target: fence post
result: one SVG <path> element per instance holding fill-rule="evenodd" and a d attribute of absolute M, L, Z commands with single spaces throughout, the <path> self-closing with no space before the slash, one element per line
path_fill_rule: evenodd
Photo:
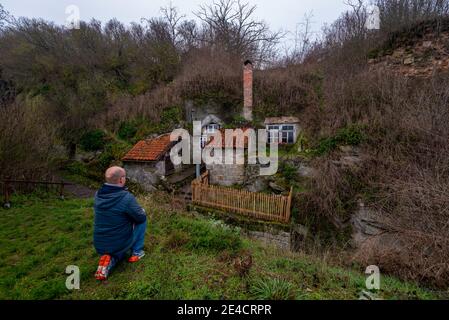
<path fill-rule="evenodd" d="M 256 199 L 255 195 L 252 195 L 253 199 L 253 213 L 257 212 L 256 211 Z"/>
<path fill-rule="evenodd" d="M 11 206 L 9 196 L 9 183 L 6 179 L 4 182 L 4 208 L 8 209 L 12 207 Z"/>
<path fill-rule="evenodd" d="M 288 198 L 286 217 L 286 221 L 284 222 L 288 223 L 290 219 L 291 211 L 291 205 L 292 199 L 293 187 L 291 187 Z"/>
<path fill-rule="evenodd" d="M 64 183 L 65 182 L 61 181 L 60 188 L 60 199 L 63 200 L 64 200 L 64 193 L 63 195 L 64 189 Z"/>

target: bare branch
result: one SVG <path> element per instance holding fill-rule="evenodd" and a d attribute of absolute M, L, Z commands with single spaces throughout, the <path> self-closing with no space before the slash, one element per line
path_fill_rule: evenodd
<path fill-rule="evenodd" d="M 262 62 L 268 58 L 273 52 L 274 48 L 283 36 L 282 32 L 271 32 L 268 25 L 263 21 L 257 21 L 254 17 L 257 6 L 252 6 L 239 0 L 219 0 L 210 5 L 202 5 L 194 14 L 203 22 L 205 30 L 202 41 L 211 45 L 219 46 L 228 51 L 239 56 L 244 59 L 251 59 L 256 62 Z"/>

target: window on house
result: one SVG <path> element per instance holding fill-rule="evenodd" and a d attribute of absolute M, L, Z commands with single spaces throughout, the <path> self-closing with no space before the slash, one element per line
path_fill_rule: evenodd
<path fill-rule="evenodd" d="M 294 126 L 288 125 L 284 125 L 281 132 L 282 134 L 282 143 L 291 144 L 295 143 L 294 142 Z"/>
<path fill-rule="evenodd" d="M 268 143 L 270 144 L 275 143 L 279 143 L 279 126 L 275 126 L 271 125 L 272 126 L 268 126 L 267 130 L 268 134 Z"/>
<path fill-rule="evenodd" d="M 220 125 L 218 124 L 210 124 L 206 126 L 206 133 L 210 134 L 214 134 L 215 133 L 220 129 Z"/>
<path fill-rule="evenodd" d="M 295 129 L 293 125 L 269 125 L 268 127 L 267 125 L 268 137 L 268 142 L 269 144 L 274 143 L 293 144 L 294 142 L 295 133 Z"/>

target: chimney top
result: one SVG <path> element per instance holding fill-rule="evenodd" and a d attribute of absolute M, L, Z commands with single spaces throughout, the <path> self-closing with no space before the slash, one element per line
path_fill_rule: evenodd
<path fill-rule="evenodd" d="M 245 67 L 246 66 L 249 64 L 253 65 L 251 64 L 253 63 L 249 60 L 246 60 L 244 63 Z"/>

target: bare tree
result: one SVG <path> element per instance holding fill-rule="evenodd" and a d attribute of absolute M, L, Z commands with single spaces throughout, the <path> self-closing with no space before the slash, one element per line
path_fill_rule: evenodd
<path fill-rule="evenodd" d="M 183 24 L 182 21 L 185 17 L 185 15 L 180 15 L 177 8 L 170 2 L 168 6 L 160 8 L 161 17 L 155 18 L 149 18 L 151 19 L 142 18 L 141 20 L 146 23 L 148 29 L 154 38 L 161 40 L 170 42 L 172 46 L 177 47 L 182 40 L 181 39 L 180 29 Z"/>
<path fill-rule="evenodd" d="M 170 2 L 170 4 L 166 7 L 162 7 L 160 10 L 162 14 L 162 19 L 168 24 L 170 35 L 171 36 L 172 44 L 176 46 L 179 42 L 179 26 L 181 23 L 182 19 L 184 19 L 186 15 L 180 15 L 177 8 L 173 6 L 172 2 Z"/>
<path fill-rule="evenodd" d="M 374 3 L 379 7 L 382 21 L 381 28 L 384 32 L 390 32 L 414 23 L 421 20 L 439 18 L 449 15 L 449 0 L 398 0 L 394 1 L 388 0 L 374 0 Z"/>
<path fill-rule="evenodd" d="M 313 45 L 312 34 L 311 28 L 313 15 L 311 11 L 310 13 L 304 15 L 304 17 L 302 21 L 298 23 L 295 31 L 293 52 L 291 56 L 292 63 L 299 63 L 303 61 Z"/>
<path fill-rule="evenodd" d="M 348 29 L 348 35 L 352 37 L 361 38 L 365 36 L 366 32 L 367 10 L 363 0 L 348 0 L 344 3 L 353 9 L 347 14 L 345 19 L 347 23 L 346 25 Z"/>
<path fill-rule="evenodd" d="M 239 0 L 219 0 L 210 5 L 204 5 L 200 6 L 200 10 L 194 14 L 205 24 L 206 31 L 202 40 L 214 45 L 218 45 L 231 53 L 236 54 L 245 59 L 251 59 L 256 62 L 262 63 L 267 62 L 273 53 L 275 47 L 283 36 L 282 32 L 272 32 L 264 21 L 259 21 L 255 20 L 254 15 L 257 6 L 250 6 L 249 3 L 244 3 Z"/>
<path fill-rule="evenodd" d="M 198 26 L 194 20 L 188 20 L 182 21 L 178 27 L 178 35 L 180 39 L 178 45 L 181 49 L 182 52 L 187 52 L 191 49 L 200 45 L 198 40 L 200 31 Z"/>
<path fill-rule="evenodd" d="M 3 29 L 4 26 L 11 22 L 12 18 L 8 11 L 5 10 L 2 4 L 0 4 L 0 30 Z"/>

